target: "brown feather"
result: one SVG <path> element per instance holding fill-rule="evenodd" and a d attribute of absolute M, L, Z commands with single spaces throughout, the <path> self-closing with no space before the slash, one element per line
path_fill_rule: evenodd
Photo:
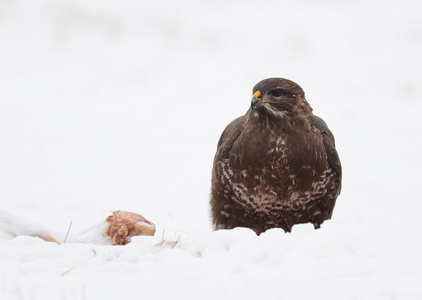
<path fill-rule="evenodd" d="M 260 82 L 254 87 L 253 92 L 260 91 L 264 100 L 272 102 L 259 104 L 254 111 L 249 109 L 245 115 L 234 120 L 227 126 L 219 140 L 212 173 L 211 214 L 216 229 L 228 229 L 236 227 L 248 227 L 259 233 L 276 226 L 289 232 L 294 224 L 312 222 L 317 229 L 323 221 L 331 217 L 335 202 L 341 188 L 341 164 L 335 148 L 334 137 L 323 120 L 313 115 L 311 107 L 305 98 L 303 90 L 294 82 L 279 78 L 271 78 Z"/>

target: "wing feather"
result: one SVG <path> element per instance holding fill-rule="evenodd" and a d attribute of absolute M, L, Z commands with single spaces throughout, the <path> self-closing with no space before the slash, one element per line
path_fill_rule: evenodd
<path fill-rule="evenodd" d="M 243 131 L 245 126 L 244 116 L 242 116 L 229 123 L 223 132 L 218 142 L 217 151 L 214 162 L 224 159 L 228 159 L 230 155 L 231 150 L 235 141 L 236 141 Z"/>
<path fill-rule="evenodd" d="M 245 117 L 243 116 L 234 120 L 225 128 L 219 140 L 212 170 L 212 185 L 211 200 L 210 198 L 212 219 L 216 229 L 223 228 L 233 228 L 235 225 L 231 225 L 232 211 L 231 199 L 234 195 L 229 180 L 225 175 L 227 171 L 226 168 L 228 168 L 227 163 L 232 151 L 233 145 L 243 131 L 245 126 Z"/>
<path fill-rule="evenodd" d="M 339 157 L 335 147 L 335 141 L 334 137 L 332 133 L 329 129 L 326 123 L 320 117 L 313 115 L 311 121 L 312 119 L 312 125 L 316 127 L 322 134 L 323 142 L 327 156 L 328 163 L 335 173 L 339 190 L 338 193 L 340 193 L 342 172 L 342 169 Z"/>

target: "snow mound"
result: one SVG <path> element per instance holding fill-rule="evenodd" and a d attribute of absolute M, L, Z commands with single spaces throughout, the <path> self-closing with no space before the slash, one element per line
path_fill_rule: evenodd
<path fill-rule="evenodd" d="M 31 221 L 0 209 L 0 238 L 6 239 L 10 239 L 15 237 L 24 235 L 31 236 L 44 236 L 46 237 L 51 236 L 49 230 L 43 225 L 39 223 Z"/>

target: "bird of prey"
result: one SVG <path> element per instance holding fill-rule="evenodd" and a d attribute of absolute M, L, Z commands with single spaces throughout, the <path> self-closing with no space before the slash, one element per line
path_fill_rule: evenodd
<path fill-rule="evenodd" d="M 340 193 L 342 173 L 340 160 L 335 147 L 334 137 L 323 120 L 314 115 L 302 89 L 298 84 L 284 78 L 270 78 L 261 81 L 254 86 L 251 105 L 246 114 L 232 121 L 224 130 L 219 140 L 212 170 L 212 189 L 210 202 L 212 219 L 215 229 L 231 229 L 237 227 L 247 227 L 259 234 L 270 228 L 282 228 L 288 233 L 294 224 L 311 222 L 316 229 L 326 220 L 331 218 L 337 197 Z"/>

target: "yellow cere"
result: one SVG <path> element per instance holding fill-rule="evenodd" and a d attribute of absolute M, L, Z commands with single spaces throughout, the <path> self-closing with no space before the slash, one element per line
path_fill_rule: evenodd
<path fill-rule="evenodd" d="M 258 99 L 260 104 L 265 103 L 276 103 L 276 101 L 263 101 L 261 98 L 261 93 L 260 91 L 256 91 L 253 95 L 256 99 Z"/>

